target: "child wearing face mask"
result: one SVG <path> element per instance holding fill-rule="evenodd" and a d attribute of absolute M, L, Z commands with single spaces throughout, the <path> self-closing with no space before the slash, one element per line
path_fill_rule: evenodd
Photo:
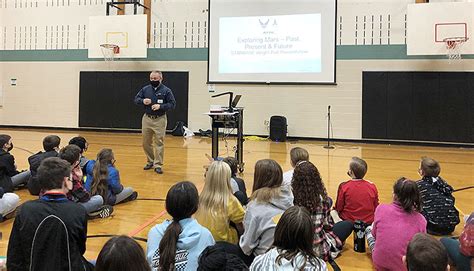
<path fill-rule="evenodd" d="M 362 159 L 354 156 L 349 163 L 349 169 L 347 173 L 351 178 L 351 179 L 340 184 L 339 186 L 335 208 L 339 216 L 343 220 L 348 220 L 353 222 L 357 220 L 361 220 L 368 224 L 372 223 L 374 220 L 374 212 L 379 203 L 378 192 L 375 184 L 364 179 L 366 173 L 368 168 L 367 163 Z"/>
<path fill-rule="evenodd" d="M 11 136 L 5 134 L 1 134 L 0 137 L 0 185 L 4 190 L 6 192 L 12 192 L 14 187 L 17 187 L 22 185 L 26 185 L 31 176 L 31 172 L 29 170 L 20 172 L 16 168 L 14 156 L 10 152 L 13 148 L 13 144 Z"/>

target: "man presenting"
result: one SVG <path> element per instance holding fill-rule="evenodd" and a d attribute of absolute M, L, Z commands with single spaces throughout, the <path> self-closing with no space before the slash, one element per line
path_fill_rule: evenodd
<path fill-rule="evenodd" d="M 142 88 L 135 97 L 135 104 L 144 106 L 145 112 L 142 118 L 142 125 L 143 147 L 145 153 L 147 157 L 147 163 L 144 168 L 144 170 L 148 170 L 154 168 L 155 172 L 159 174 L 163 174 L 162 165 L 163 167 L 164 144 L 164 139 L 167 123 L 166 111 L 176 108 L 176 102 L 172 91 L 167 87 L 161 83 L 163 78 L 161 71 L 154 70 L 150 74 L 150 83 Z"/>

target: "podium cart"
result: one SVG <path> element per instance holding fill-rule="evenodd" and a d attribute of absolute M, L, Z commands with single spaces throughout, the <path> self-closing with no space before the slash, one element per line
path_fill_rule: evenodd
<path fill-rule="evenodd" d="M 238 162 L 238 168 L 239 172 L 244 172 L 243 151 L 243 141 L 244 143 L 243 134 L 243 107 L 232 108 L 231 113 L 230 111 L 218 112 L 211 112 L 205 113 L 210 117 L 212 121 L 212 158 L 217 160 L 219 153 L 219 128 L 235 128 L 237 131 L 237 143 L 235 153 L 235 157 Z"/>

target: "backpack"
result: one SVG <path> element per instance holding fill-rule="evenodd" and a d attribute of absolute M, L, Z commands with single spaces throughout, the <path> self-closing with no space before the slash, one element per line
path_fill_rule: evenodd
<path fill-rule="evenodd" d="M 186 124 L 182 121 L 178 121 L 176 124 L 175 128 L 172 130 L 171 134 L 174 136 L 183 136 L 185 132 L 184 125 Z"/>

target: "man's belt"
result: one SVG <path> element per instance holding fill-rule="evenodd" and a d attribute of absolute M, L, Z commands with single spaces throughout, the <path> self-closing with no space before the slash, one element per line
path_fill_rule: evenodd
<path fill-rule="evenodd" d="M 163 115 L 156 115 L 146 114 L 146 116 L 152 119 L 156 119 L 162 116 Z"/>

